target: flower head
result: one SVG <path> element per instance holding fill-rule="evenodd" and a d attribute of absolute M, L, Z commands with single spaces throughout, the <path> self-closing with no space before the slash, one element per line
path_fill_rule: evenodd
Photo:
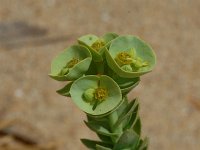
<path fill-rule="evenodd" d="M 121 91 L 119 87 L 115 81 L 111 78 L 105 75 L 98 76 L 96 75 L 89 75 L 80 78 L 73 83 L 70 90 L 70 94 L 73 100 L 77 106 L 85 112 L 91 115 L 104 115 L 113 111 L 121 104 L 122 100 L 122 96 Z"/>
<path fill-rule="evenodd" d="M 51 65 L 51 71 L 50 76 L 55 79 L 61 81 L 70 80 L 74 80 L 82 76 L 88 69 L 90 65 L 92 58 L 90 51 L 85 47 L 78 45 L 73 45 L 65 50 L 56 57 L 53 61 Z"/>
<path fill-rule="evenodd" d="M 152 70 L 156 62 L 156 58 L 154 53 L 152 49 L 144 42 L 138 38 L 134 36 L 119 36 L 111 42 L 109 49 L 110 50 L 105 51 L 106 55 L 106 57 L 109 67 L 120 76 L 126 78 L 131 78 L 138 77 Z"/>

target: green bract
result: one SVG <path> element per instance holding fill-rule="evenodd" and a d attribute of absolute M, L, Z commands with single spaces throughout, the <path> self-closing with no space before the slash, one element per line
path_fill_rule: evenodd
<path fill-rule="evenodd" d="M 106 57 L 109 67 L 113 69 L 119 76 L 126 78 L 131 78 L 138 77 L 142 75 L 151 71 L 155 65 L 156 61 L 156 58 L 154 53 L 151 47 L 143 41 L 135 36 L 128 35 L 126 36 L 120 36 L 116 38 L 112 41 L 110 47 L 108 48 L 110 49 L 105 51 L 106 55 Z"/>
<path fill-rule="evenodd" d="M 56 80 L 62 81 L 69 80 L 73 80 L 77 79 L 83 75 L 88 69 L 90 65 L 92 58 L 90 51 L 85 47 L 83 46 L 77 45 L 73 45 L 65 50 L 56 57 L 53 61 L 51 65 L 51 71 L 50 76 Z"/>
<path fill-rule="evenodd" d="M 105 75 L 98 76 L 96 75 L 89 75 L 80 78 L 73 83 L 70 90 L 70 94 L 75 104 L 82 110 L 88 114 L 93 116 L 102 115 L 109 113 L 115 109 L 121 104 L 122 100 L 122 95 L 119 86 L 113 80 L 113 79 Z"/>
<path fill-rule="evenodd" d="M 133 78 L 131 80 L 128 78 L 124 78 L 118 77 L 116 78 L 115 79 L 116 83 L 118 84 L 120 88 L 122 93 L 125 94 L 127 94 L 129 92 L 139 84 L 140 80 L 140 78 L 139 77 Z"/>
<path fill-rule="evenodd" d="M 119 86 L 123 95 L 124 95 L 126 94 L 138 85 L 140 81 L 140 77 L 130 78 L 125 78 L 121 77 L 114 72 L 115 71 L 109 70 L 108 75 L 112 77 L 112 78 Z"/>
<path fill-rule="evenodd" d="M 88 47 L 88 48 L 91 52 L 93 57 L 93 61 L 96 62 L 101 62 L 103 61 L 103 57 L 102 56 L 104 52 L 106 47 L 109 46 L 110 42 L 118 36 L 117 34 L 113 33 L 108 33 L 101 37 L 98 37 L 94 35 L 90 34 L 86 35 L 83 36 L 78 39 L 78 43 L 87 47 Z"/>

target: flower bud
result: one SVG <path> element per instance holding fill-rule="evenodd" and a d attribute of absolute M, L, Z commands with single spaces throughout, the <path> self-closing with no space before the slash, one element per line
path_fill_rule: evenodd
<path fill-rule="evenodd" d="M 131 65 L 134 71 L 135 70 L 136 71 L 143 67 L 149 66 L 147 65 L 149 64 L 145 61 L 144 61 L 139 57 L 137 57 L 135 62 L 131 64 Z"/>
<path fill-rule="evenodd" d="M 133 70 L 131 66 L 132 65 L 123 65 L 121 68 L 125 71 L 132 72 Z"/>
<path fill-rule="evenodd" d="M 61 75 L 65 75 L 69 72 L 69 68 L 66 68 L 66 67 L 62 69 L 59 74 L 59 75 L 63 76 Z"/>
<path fill-rule="evenodd" d="M 91 102 L 95 99 L 94 98 L 95 89 L 91 88 L 87 89 L 83 94 L 83 95 L 86 101 Z"/>

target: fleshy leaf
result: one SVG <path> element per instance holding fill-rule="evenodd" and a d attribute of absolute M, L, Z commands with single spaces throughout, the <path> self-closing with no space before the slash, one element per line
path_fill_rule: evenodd
<path fill-rule="evenodd" d="M 128 99 L 126 95 L 124 98 L 123 104 L 122 102 L 121 106 L 117 109 L 117 112 L 118 116 L 122 115 L 122 114 L 124 110 L 127 106 L 128 104 Z"/>
<path fill-rule="evenodd" d="M 71 86 L 73 82 L 68 83 L 67 85 L 60 89 L 56 91 L 57 93 L 63 96 L 65 96 L 70 97 L 70 93 L 69 93 Z"/>
<path fill-rule="evenodd" d="M 85 123 L 88 127 L 89 128 L 95 132 L 97 132 L 97 133 L 111 137 L 113 137 L 117 136 L 117 133 L 113 133 L 111 132 L 107 129 L 101 125 L 99 124 L 94 123 L 96 122 L 85 122 Z"/>
<path fill-rule="evenodd" d="M 134 128 L 134 126 L 139 118 L 138 117 L 139 104 L 137 102 L 137 104 L 133 106 L 135 106 L 133 112 L 132 110 L 131 116 L 127 124 L 125 125 L 124 130 Z M 138 131 L 137 133 L 140 135 Z"/>
<path fill-rule="evenodd" d="M 96 150 L 96 145 L 99 145 L 107 147 L 112 147 L 112 145 L 108 143 L 104 142 L 97 141 L 86 139 L 81 139 L 81 142 L 88 148 L 92 150 Z"/>
<path fill-rule="evenodd" d="M 147 137 L 143 140 L 142 141 L 138 149 L 139 150 L 147 150 L 149 141 L 149 139 Z"/>
<path fill-rule="evenodd" d="M 97 135 L 99 138 L 100 139 L 104 142 L 112 143 L 111 137 L 100 134 L 97 133 Z"/>
<path fill-rule="evenodd" d="M 102 146 L 97 144 L 96 146 L 96 150 L 113 150 L 107 147 Z"/>
<path fill-rule="evenodd" d="M 124 110 L 123 112 L 119 117 L 118 121 L 115 123 L 114 128 L 116 128 L 120 125 L 118 124 L 121 124 L 122 121 L 130 117 L 134 110 L 137 106 L 138 104 L 136 103 L 138 103 L 136 99 L 131 102 L 130 103 Z M 136 111 L 135 113 L 137 113 Z"/>
<path fill-rule="evenodd" d="M 141 121 L 139 117 L 138 117 L 136 122 L 135 123 L 133 127 L 133 130 L 139 135 L 141 135 Z"/>
<path fill-rule="evenodd" d="M 139 104 L 136 104 L 135 108 L 132 113 L 130 118 L 127 124 L 125 125 L 124 130 L 134 128 L 134 124 L 135 125 L 137 121 L 139 116 L 138 113 L 139 108 Z"/>
<path fill-rule="evenodd" d="M 112 150 L 121 150 L 129 148 L 131 148 L 131 150 L 135 150 L 135 149 L 139 143 L 140 137 L 132 130 L 126 130 L 121 136 L 117 143 L 114 145 L 114 149 Z"/>
<path fill-rule="evenodd" d="M 120 87 L 121 90 L 124 95 L 128 93 L 129 92 L 139 84 L 140 80 L 136 81 L 135 83 L 128 87 L 124 88 L 122 88 Z"/>
<path fill-rule="evenodd" d="M 133 78 L 123 78 L 116 75 L 114 76 L 113 77 L 113 78 L 117 83 L 119 86 L 121 90 L 124 95 L 128 93 L 129 92 L 139 84 L 140 80 L 140 79 L 139 77 Z"/>

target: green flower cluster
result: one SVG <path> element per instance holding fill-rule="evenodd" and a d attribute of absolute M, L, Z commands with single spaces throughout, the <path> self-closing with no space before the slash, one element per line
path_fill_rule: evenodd
<path fill-rule="evenodd" d="M 114 33 L 108 33 L 100 37 L 90 34 L 78 38 L 77 43 L 64 50 L 52 61 L 50 77 L 59 81 L 68 81 L 66 86 L 57 91 L 60 95 L 71 97 L 73 102 L 83 111 L 88 115 L 88 122 L 85 123 L 91 130 L 95 131 L 102 141 L 102 142 L 83 139 L 82 141 L 89 149 L 106 150 L 114 149 L 112 150 L 145 150 L 147 147 L 147 140 L 142 140 L 140 136 L 140 130 L 141 126 L 140 119 L 137 112 L 139 105 L 136 99 L 129 103 L 126 95 L 135 87 L 140 83 L 140 76 L 149 72 L 152 70 L 156 63 L 156 57 L 151 47 L 139 38 L 131 35 L 124 35 L 120 36 Z"/>

